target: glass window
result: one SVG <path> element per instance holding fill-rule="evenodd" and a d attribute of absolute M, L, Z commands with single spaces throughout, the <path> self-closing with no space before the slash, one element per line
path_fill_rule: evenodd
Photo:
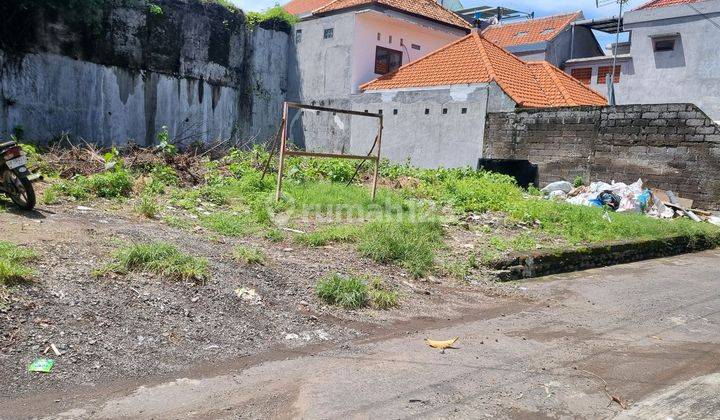
<path fill-rule="evenodd" d="M 375 73 L 382 75 L 390 73 L 398 69 L 402 66 L 402 52 L 378 46 L 376 48 Z"/>
<path fill-rule="evenodd" d="M 330 39 L 334 37 L 334 28 L 329 28 L 324 30 L 324 39 Z"/>
<path fill-rule="evenodd" d="M 302 31 L 303 30 L 300 29 L 296 30 L 295 39 L 296 44 L 297 43 L 300 43 L 302 39 Z"/>

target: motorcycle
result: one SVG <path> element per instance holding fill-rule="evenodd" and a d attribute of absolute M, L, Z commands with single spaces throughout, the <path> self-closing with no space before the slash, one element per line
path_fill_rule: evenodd
<path fill-rule="evenodd" d="M 29 178 L 31 175 L 26 165 L 28 160 L 26 154 L 18 144 L 14 141 L 0 143 L 0 192 L 4 193 L 10 197 L 13 202 L 23 210 L 32 210 L 36 203 L 36 198 L 32 183 Z"/>

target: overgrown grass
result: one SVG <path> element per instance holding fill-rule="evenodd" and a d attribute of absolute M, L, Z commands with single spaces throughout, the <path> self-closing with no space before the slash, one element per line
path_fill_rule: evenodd
<path fill-rule="evenodd" d="M 325 246 L 331 243 L 344 242 L 353 242 L 357 240 L 358 236 L 362 229 L 362 226 L 352 225 L 332 225 L 334 226 L 323 227 L 311 232 L 296 235 L 294 238 L 296 242 L 315 247 Z"/>
<path fill-rule="evenodd" d="M 323 278 L 316 284 L 316 292 L 319 298 L 331 305 L 340 306 L 346 309 L 357 309 L 365 307 L 369 305 L 377 309 L 385 310 L 398 306 L 399 302 L 399 293 L 389 287 L 379 279 L 362 276 L 344 276 L 339 274 L 336 274 Z"/>
<path fill-rule="evenodd" d="M 32 250 L 28 248 L 20 247 L 14 244 L 0 240 L 0 285 L 6 286 L 29 281 L 35 275 L 35 271 L 31 268 L 27 266 L 27 263 L 32 261 L 37 257 L 36 253 Z"/>
<path fill-rule="evenodd" d="M 159 207 L 157 199 L 154 195 L 148 194 L 143 194 L 140 200 L 136 207 L 136 211 L 140 214 L 148 218 L 155 218 L 159 212 Z"/>
<path fill-rule="evenodd" d="M 356 309 L 364 307 L 367 303 L 368 295 L 368 287 L 364 279 L 359 277 L 346 277 L 339 274 L 335 274 L 319 281 L 316 286 L 316 293 L 322 300 L 331 305 L 341 306 L 346 309 Z"/>
<path fill-rule="evenodd" d="M 368 223 L 360 234 L 358 249 L 362 255 L 381 263 L 397 262 L 415 277 L 421 277 L 429 271 L 434 265 L 436 250 L 442 246 L 443 230 L 439 221 L 431 219 L 424 221 L 398 220 L 381 220 Z"/>
<path fill-rule="evenodd" d="M 61 181 L 51 186 L 48 194 L 57 196 L 58 195 L 68 196 L 77 200 L 86 200 L 92 197 L 109 198 L 114 198 L 127 197 L 131 194 L 134 180 L 130 172 L 120 167 L 115 168 L 115 169 L 89 176 L 78 176 L 72 179 Z"/>
<path fill-rule="evenodd" d="M 377 309 L 386 310 L 399 306 L 399 293 L 395 290 L 390 289 L 387 285 L 377 278 L 370 281 L 368 287 L 369 298 L 372 306 Z"/>
<path fill-rule="evenodd" d="M 375 202 L 372 198 L 368 187 L 361 185 L 353 185 L 347 186 L 341 183 L 325 182 L 324 181 L 296 184 L 288 183 L 284 190 L 286 197 L 286 208 L 302 214 L 315 215 L 322 215 L 339 220 L 347 218 L 365 217 L 376 214 L 381 214 L 385 216 L 401 215 L 415 209 L 413 204 L 404 198 L 397 192 L 383 188 L 378 189 Z"/>
<path fill-rule="evenodd" d="M 234 248 L 234 255 L 235 259 L 245 264 L 250 265 L 256 264 L 261 265 L 265 264 L 267 260 L 266 254 L 260 249 L 254 247 L 239 245 Z"/>
<path fill-rule="evenodd" d="M 202 216 L 200 220 L 203 226 L 225 236 L 240 237 L 256 233 L 269 226 L 271 222 L 268 215 L 262 210 L 256 211 L 235 212 L 225 211 L 220 211 Z"/>
<path fill-rule="evenodd" d="M 143 271 L 157 274 L 172 280 L 204 280 L 209 274 L 207 259 L 197 258 L 184 253 L 172 244 L 161 242 L 153 242 L 151 243 L 136 244 L 121 248 L 115 253 L 113 262 L 103 267 L 96 272 L 97 275 L 103 275 L 112 272 L 123 274 L 134 271 Z"/>

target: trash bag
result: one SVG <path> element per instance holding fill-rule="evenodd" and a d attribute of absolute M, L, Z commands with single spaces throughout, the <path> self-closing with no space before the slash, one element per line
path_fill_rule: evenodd
<path fill-rule="evenodd" d="M 570 192 L 573 188 L 572 184 L 566 181 L 558 181 L 549 184 L 540 191 L 547 195 L 554 191 L 558 191 L 558 190 L 562 191 L 566 194 Z"/>
<path fill-rule="evenodd" d="M 596 200 L 600 202 L 602 206 L 606 206 L 613 210 L 613 211 L 617 211 L 620 206 L 621 201 L 621 197 L 615 194 L 611 191 L 603 191 L 597 196 Z"/>

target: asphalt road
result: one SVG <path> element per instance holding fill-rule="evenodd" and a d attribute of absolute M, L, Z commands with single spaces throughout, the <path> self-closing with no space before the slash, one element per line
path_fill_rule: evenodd
<path fill-rule="evenodd" d="M 403 332 L 390 338 L 356 342 L 316 352 L 262 363 L 217 374 L 175 378 L 160 384 L 117 390 L 92 399 L 75 398 L 72 407 L 65 407 L 53 417 L 212 418 L 266 418 L 270 417 L 335 418 L 397 418 L 418 417 L 441 418 L 546 418 L 571 417 L 594 418 L 720 418 L 720 289 L 720 251 L 712 251 L 558 276 L 520 284 L 534 298 L 524 302 L 509 302 L 500 308 L 479 306 L 474 317 L 440 329 Z M 0 403 L 0 410 L 11 416 L 48 414 L 35 412 L 31 400 Z M 456 348 L 442 353 L 426 346 L 422 338 L 444 339 L 460 336 Z"/>

